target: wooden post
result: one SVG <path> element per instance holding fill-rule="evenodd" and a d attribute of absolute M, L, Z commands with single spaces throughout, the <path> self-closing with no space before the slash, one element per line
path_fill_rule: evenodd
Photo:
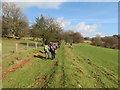
<path fill-rule="evenodd" d="M 16 42 L 15 48 L 15 52 L 19 51 L 18 50 L 18 44 Z"/>
<path fill-rule="evenodd" d="M 0 59 L 2 56 L 2 44 L 0 42 Z"/>
<path fill-rule="evenodd" d="M 37 43 L 35 43 L 35 47 L 37 48 Z"/>
<path fill-rule="evenodd" d="M 27 49 L 29 47 L 29 43 L 27 41 Z"/>

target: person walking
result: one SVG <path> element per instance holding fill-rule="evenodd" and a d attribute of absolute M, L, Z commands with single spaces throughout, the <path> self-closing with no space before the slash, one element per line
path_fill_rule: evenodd
<path fill-rule="evenodd" d="M 52 56 L 52 60 L 55 59 L 56 50 L 56 46 L 53 44 L 51 44 L 50 47 L 50 51 Z"/>
<path fill-rule="evenodd" d="M 69 48 L 72 48 L 72 44 L 71 42 Z"/>
<path fill-rule="evenodd" d="M 50 58 L 50 54 L 49 47 L 46 43 L 44 47 L 45 54 L 45 58 L 48 59 Z"/>
<path fill-rule="evenodd" d="M 57 49 L 58 48 L 56 44 L 54 44 L 54 48 Z"/>

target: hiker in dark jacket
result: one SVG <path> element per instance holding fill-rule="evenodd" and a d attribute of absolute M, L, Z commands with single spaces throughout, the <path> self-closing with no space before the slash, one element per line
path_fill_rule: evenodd
<path fill-rule="evenodd" d="M 50 47 L 50 51 L 52 56 L 52 60 L 55 59 L 56 50 L 56 46 L 53 44 L 51 44 Z"/>

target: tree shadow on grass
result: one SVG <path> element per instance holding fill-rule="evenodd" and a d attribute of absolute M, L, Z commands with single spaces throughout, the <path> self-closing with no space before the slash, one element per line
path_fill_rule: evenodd
<path fill-rule="evenodd" d="M 29 43 L 29 46 L 35 46 L 35 44 L 33 43 Z M 18 43 L 26 46 L 27 46 L 27 43 Z"/>
<path fill-rule="evenodd" d="M 45 57 L 43 56 L 39 56 L 41 55 L 37 56 L 37 58 L 39 58 L 43 60 L 45 60 Z"/>
<path fill-rule="evenodd" d="M 46 58 L 43 56 L 39 55 L 35 55 L 33 56 L 41 59 L 44 60 Z"/>
<path fill-rule="evenodd" d="M 33 47 L 35 47 L 35 43 L 29 43 L 28 45 Z M 27 46 L 27 44 L 28 43 L 18 43 L 26 46 Z M 39 47 L 42 45 L 38 44 L 36 45 Z"/>
<path fill-rule="evenodd" d="M 51 60 L 51 58 L 47 59 L 46 58 L 46 57 L 40 54 L 44 54 L 44 51 L 40 50 L 39 52 L 41 52 L 33 56 L 39 58 L 42 60 Z"/>
<path fill-rule="evenodd" d="M 39 58 L 39 59 L 47 61 L 48 60 L 53 60 L 51 58 L 47 59 L 45 58 L 47 57 L 41 56 L 40 55 L 36 57 Z"/>

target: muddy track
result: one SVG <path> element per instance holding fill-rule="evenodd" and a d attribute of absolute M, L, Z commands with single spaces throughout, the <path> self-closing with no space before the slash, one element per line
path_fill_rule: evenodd
<path fill-rule="evenodd" d="M 66 78 L 64 66 L 64 59 L 62 62 L 61 68 L 62 72 L 62 75 L 61 80 L 60 78 L 62 88 L 64 88 L 66 84 Z"/>
<path fill-rule="evenodd" d="M 53 81 L 54 83 L 54 78 L 57 71 L 58 63 L 60 62 L 56 61 L 54 61 L 56 62 L 52 65 L 51 70 L 52 71 L 50 75 L 49 73 L 48 77 L 47 75 L 44 80 L 45 80 L 45 82 L 42 88 L 49 88 L 49 83 L 50 85 Z"/>
<path fill-rule="evenodd" d="M 58 61 L 55 61 L 54 64 L 51 65 L 50 73 L 48 73 L 41 75 L 40 76 L 35 78 L 35 82 L 29 87 L 31 88 L 50 88 L 49 84 L 51 84 L 51 82 L 54 82 L 54 78 L 57 70 L 58 65 Z"/>
<path fill-rule="evenodd" d="M 16 65 L 13 65 L 11 70 L 9 70 L 5 71 L 2 75 L 3 78 L 7 76 L 5 75 L 11 74 L 9 73 L 14 72 L 18 69 L 22 67 L 27 63 L 33 58 L 35 57 L 29 57 L 31 58 L 26 58 L 22 60 L 21 61 L 21 62 Z"/>
<path fill-rule="evenodd" d="M 57 78 L 56 77 L 58 74 L 60 77 L 60 81 L 57 81 L 58 84 L 59 82 L 60 87 L 63 88 L 65 87 L 66 81 L 66 77 L 64 69 L 64 60 L 60 61 L 62 60 L 58 61 L 59 60 L 55 61 L 54 65 L 52 65 L 51 70 L 52 71 L 51 74 L 50 74 L 46 77 L 44 87 L 48 87 L 46 88 L 52 87 L 50 86 L 54 83 L 51 82 L 54 82 L 55 83 Z M 63 53 L 59 54 L 62 55 L 62 54 Z M 51 86 L 54 87 L 54 86 L 55 85 Z M 59 70 L 58 71 L 58 69 L 59 69 Z"/>

